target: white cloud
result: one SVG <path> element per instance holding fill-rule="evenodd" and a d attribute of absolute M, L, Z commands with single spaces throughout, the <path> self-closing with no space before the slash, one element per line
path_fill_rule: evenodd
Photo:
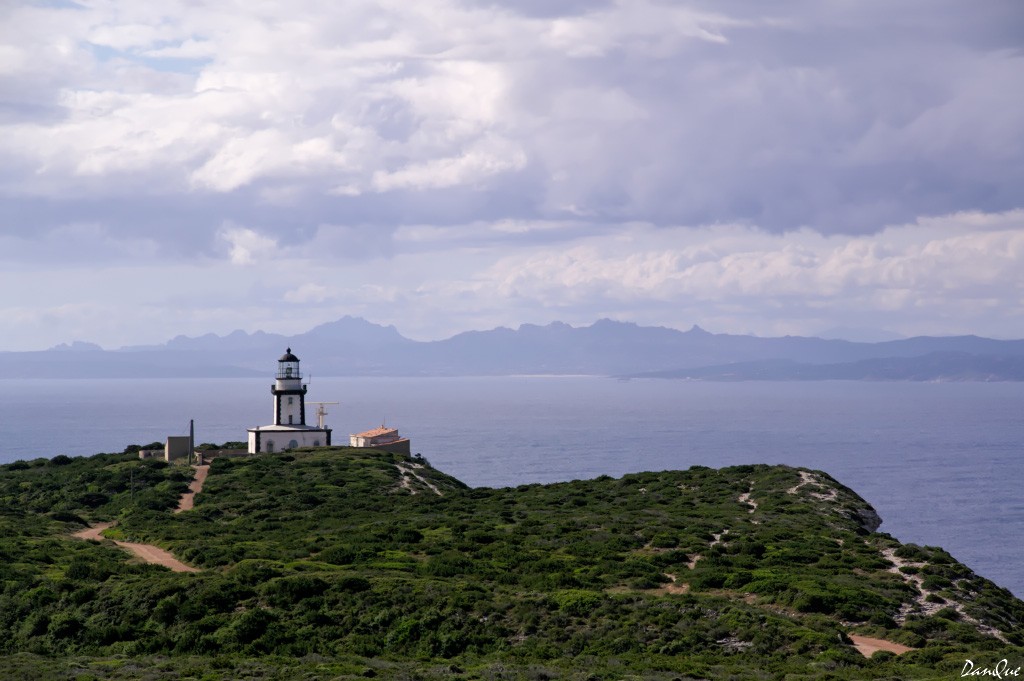
<path fill-rule="evenodd" d="M 212 41 L 206 40 L 196 40 L 190 38 L 176 45 L 162 48 L 145 50 L 142 54 L 148 57 L 165 58 L 197 59 L 213 57 L 217 55 L 217 50 L 216 46 Z"/>
<path fill-rule="evenodd" d="M 827 303 L 833 315 L 877 309 L 906 312 L 912 319 L 950 307 L 963 308 L 968 318 L 987 316 L 986 312 L 969 310 L 979 300 L 996 301 L 1007 310 L 1024 311 L 1024 210 L 994 215 L 962 214 L 889 228 L 875 237 L 825 236 L 807 230 L 786 235 L 770 235 L 756 229 L 730 226 L 667 230 L 636 226 L 615 235 L 586 239 L 571 248 L 521 254 L 502 258 L 478 277 L 464 284 L 464 290 L 487 291 L 499 298 L 534 300 L 545 306 L 592 304 L 699 302 L 709 309 L 739 305 L 749 312 L 777 300 L 800 316 L 818 303 Z M 938 224 L 946 234 L 934 235 Z"/>
<path fill-rule="evenodd" d="M 474 61 L 454 61 L 440 60 L 432 65 L 426 76 L 402 79 L 393 82 L 389 87 L 390 91 L 410 104 L 414 113 L 427 123 L 440 122 L 445 124 L 447 134 L 454 136 L 475 132 L 479 127 L 500 120 L 501 108 L 507 87 L 507 79 L 502 70 L 498 65 Z"/>
<path fill-rule="evenodd" d="M 171 25 L 165 24 L 135 23 L 109 24 L 99 26 L 90 31 L 87 38 L 90 43 L 122 50 L 144 47 L 168 40 L 172 40 L 179 35 L 179 29 Z"/>
<path fill-rule="evenodd" d="M 493 175 L 522 169 L 527 163 L 526 154 L 511 142 L 498 138 L 492 138 L 481 141 L 458 156 L 433 160 L 407 166 L 393 172 L 377 171 L 373 177 L 373 187 L 381 192 L 404 188 L 415 189 L 441 188 L 469 184 L 476 184 Z"/>
<path fill-rule="evenodd" d="M 602 56 L 612 49 L 627 47 L 651 55 L 664 56 L 678 49 L 680 43 L 693 39 L 715 43 L 729 42 L 720 29 L 743 23 L 725 16 L 696 11 L 690 8 L 669 4 L 661 5 L 643 1 L 616 2 L 608 9 L 595 11 L 579 16 L 558 18 L 550 22 L 544 34 L 545 41 L 554 48 L 572 57 L 582 58 Z"/>
<path fill-rule="evenodd" d="M 283 299 L 289 303 L 320 303 L 332 297 L 327 287 L 314 283 L 308 282 L 295 289 L 285 292 Z"/>
<path fill-rule="evenodd" d="M 231 225 L 225 225 L 219 233 L 219 237 L 229 246 L 229 257 L 231 262 L 236 265 L 251 265 L 274 254 L 277 250 L 277 244 L 275 240 L 248 228 Z"/>
<path fill-rule="evenodd" d="M 293 141 L 277 130 L 267 129 L 254 132 L 245 137 L 235 137 L 227 140 L 217 153 L 193 173 L 190 178 L 194 185 L 222 192 L 229 192 L 250 183 L 259 177 L 278 174 L 286 176 L 300 175 L 318 168 L 327 169 L 343 163 L 340 155 L 335 152 L 329 139 L 315 138 Z"/>
<path fill-rule="evenodd" d="M 24 50 L 14 46 L 8 45 L 0 45 L 0 75 L 4 74 L 15 73 L 24 69 L 28 62 L 28 53 Z"/>

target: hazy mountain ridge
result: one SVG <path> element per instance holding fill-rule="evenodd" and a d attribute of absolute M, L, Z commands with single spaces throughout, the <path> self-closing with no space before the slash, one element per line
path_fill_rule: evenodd
<path fill-rule="evenodd" d="M 763 338 L 754 336 L 709 333 L 696 325 L 687 331 L 602 319 L 589 326 L 575 327 L 561 322 L 466 332 L 438 341 L 414 341 L 403 336 L 394 326 L 381 326 L 356 317 L 345 317 L 296 335 L 235 331 L 226 335 L 178 336 L 161 345 L 127 347 L 107 352 L 89 343 L 64 344 L 43 352 L 0 352 L 0 371 L 8 378 L 126 378 L 263 376 L 287 346 L 309 361 L 305 370 L 320 375 L 435 375 L 576 374 L 649 376 L 718 380 L 822 380 L 826 379 L 927 380 L 1024 380 L 1019 358 L 1024 358 L 1024 340 L 995 340 L 976 336 L 919 337 L 875 343 L 793 336 Z"/>

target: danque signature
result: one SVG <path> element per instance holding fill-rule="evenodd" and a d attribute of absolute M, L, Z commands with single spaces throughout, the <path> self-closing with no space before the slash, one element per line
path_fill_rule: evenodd
<path fill-rule="evenodd" d="M 961 674 L 961 678 L 975 676 L 983 676 L 1001 679 L 1011 677 L 1019 677 L 1021 673 L 1022 667 L 1011 668 L 1008 660 L 1004 658 L 998 662 L 992 667 L 978 667 L 969 659 L 966 660 Z"/>

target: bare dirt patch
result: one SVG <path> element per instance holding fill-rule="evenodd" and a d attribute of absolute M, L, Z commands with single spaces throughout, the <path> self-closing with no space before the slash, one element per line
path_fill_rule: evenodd
<path fill-rule="evenodd" d="M 444 496 L 443 492 L 432 483 L 418 474 L 415 469 L 422 469 L 423 465 L 414 463 L 407 466 L 400 464 L 394 464 L 401 475 L 401 486 L 406 489 L 412 494 L 416 494 L 418 492 L 411 483 L 413 479 L 428 488 L 438 496 Z"/>
<path fill-rule="evenodd" d="M 875 652 L 882 651 L 887 651 L 899 655 L 915 649 L 913 648 L 886 640 L 851 634 L 849 637 L 856 649 L 864 656 L 870 658 Z"/>
<path fill-rule="evenodd" d="M 660 592 L 679 595 L 688 593 L 690 589 L 689 584 L 683 583 L 681 584 L 677 583 L 677 575 L 669 573 L 663 573 L 670 579 L 670 583 L 664 585 L 657 590 Z"/>
<path fill-rule="evenodd" d="M 758 505 L 751 497 L 751 490 L 742 494 L 738 498 L 738 503 L 749 506 L 748 513 L 752 514 L 758 509 Z"/>

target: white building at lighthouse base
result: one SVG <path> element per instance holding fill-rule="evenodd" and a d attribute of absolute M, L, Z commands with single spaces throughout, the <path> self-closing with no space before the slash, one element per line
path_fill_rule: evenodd
<path fill-rule="evenodd" d="M 269 425 L 248 429 L 248 450 L 249 454 L 279 452 L 302 447 L 310 447 L 331 446 L 331 429 L 322 429 L 310 426 L 294 426 Z"/>

